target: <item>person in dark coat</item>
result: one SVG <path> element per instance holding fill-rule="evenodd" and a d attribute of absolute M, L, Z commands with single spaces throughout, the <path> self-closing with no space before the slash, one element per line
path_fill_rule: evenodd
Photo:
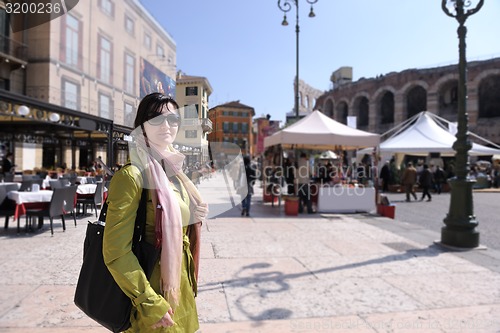
<path fill-rule="evenodd" d="M 251 198 L 254 192 L 253 187 L 257 177 L 256 176 L 255 167 L 251 163 L 250 156 L 244 156 L 243 158 L 246 177 L 246 182 L 248 187 L 248 191 L 246 197 L 242 201 L 242 209 L 241 216 L 249 216 L 251 205 Z"/>
<path fill-rule="evenodd" d="M 409 162 L 406 169 L 404 171 L 402 176 L 401 181 L 405 188 L 406 200 L 408 202 L 410 202 L 410 194 L 415 198 L 413 199 L 417 200 L 417 196 L 414 190 L 414 185 L 416 184 L 417 178 L 417 172 L 415 168 L 413 167 L 413 163 Z"/>
<path fill-rule="evenodd" d="M 441 194 L 442 190 L 442 183 L 443 185 L 446 181 L 446 179 L 444 171 L 440 166 L 437 166 L 434 175 L 434 179 L 435 189 L 437 194 Z"/>
<path fill-rule="evenodd" d="M 8 153 L 3 160 L 2 165 L 2 170 L 4 174 L 6 173 L 10 173 L 12 172 L 14 167 L 13 160 L 13 155 L 12 153 Z"/>
<path fill-rule="evenodd" d="M 291 159 L 287 158 L 284 163 L 285 180 L 287 184 L 287 193 L 290 195 L 295 195 L 295 168 L 293 163 Z"/>
<path fill-rule="evenodd" d="M 380 175 L 381 180 L 382 178 L 382 191 L 384 192 L 388 192 L 388 187 L 391 175 L 390 167 L 389 164 L 391 164 L 387 160 L 381 170 Z"/>
<path fill-rule="evenodd" d="M 433 175 L 429 168 L 428 164 L 424 164 L 422 173 L 421 174 L 419 180 L 419 182 L 422 187 L 423 191 L 422 196 L 420 201 L 423 201 L 426 196 L 428 196 L 428 200 L 426 201 L 431 201 L 432 198 L 430 193 L 429 190 L 432 186 L 433 182 Z"/>

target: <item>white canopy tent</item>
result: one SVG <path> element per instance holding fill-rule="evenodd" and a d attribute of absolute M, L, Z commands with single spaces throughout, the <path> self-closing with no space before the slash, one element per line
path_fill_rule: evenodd
<path fill-rule="evenodd" d="M 380 135 L 359 130 L 349 127 L 330 118 L 319 111 L 314 111 L 304 118 L 290 126 L 264 139 L 264 147 L 268 147 L 276 145 L 280 145 L 284 148 L 293 148 L 324 150 L 333 149 L 339 147 L 344 150 L 364 148 L 377 146 L 380 142 Z"/>
<path fill-rule="evenodd" d="M 448 129 L 450 122 L 427 111 L 423 111 L 391 130 L 382 135 L 393 134 L 380 144 L 379 150 L 382 155 L 402 154 L 427 156 L 430 153 L 439 153 L 443 156 L 454 156 L 456 152 L 452 147 L 457 138 Z M 472 148 L 469 152 L 470 156 L 480 156 L 500 154 L 500 149 L 491 148 L 474 142 Z M 490 144 L 496 145 L 472 133 L 469 133 L 471 137 L 481 140 Z M 372 152 L 367 149 L 358 150 L 358 156 Z"/>

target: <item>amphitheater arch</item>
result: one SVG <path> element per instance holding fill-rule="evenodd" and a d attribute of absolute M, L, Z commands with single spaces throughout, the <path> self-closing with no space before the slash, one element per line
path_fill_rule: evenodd
<path fill-rule="evenodd" d="M 333 119 L 334 119 L 334 102 L 333 98 L 329 97 L 328 97 L 325 102 L 324 104 L 323 111 L 324 114 Z"/>
<path fill-rule="evenodd" d="M 457 121 L 458 107 L 458 79 L 449 77 L 447 81 L 442 81 L 439 87 L 437 85 L 438 107 L 437 114 L 442 117 L 450 121 Z"/>
<path fill-rule="evenodd" d="M 427 111 L 427 91 L 429 87 L 428 83 L 422 80 L 418 80 L 409 82 L 402 87 L 401 92 L 404 98 L 404 103 L 405 109 L 406 119 L 408 119 L 422 111 Z"/>
<path fill-rule="evenodd" d="M 353 97 L 353 112 L 357 117 L 357 128 L 365 128 L 369 126 L 369 95 L 365 92 L 360 92 Z"/>
<path fill-rule="evenodd" d="M 334 119 L 341 123 L 346 124 L 347 124 L 347 118 L 349 114 L 349 103 L 347 99 L 346 98 L 342 98 L 337 104 L 335 111 L 336 118 Z"/>
<path fill-rule="evenodd" d="M 493 118 L 500 117 L 500 74 L 493 74 L 483 78 L 480 82 L 478 86 L 477 92 L 478 96 L 478 118 Z"/>
<path fill-rule="evenodd" d="M 394 123 L 395 103 L 395 96 L 396 90 L 391 86 L 383 86 L 376 91 L 373 95 L 373 99 L 376 110 L 376 124 L 385 125 Z"/>

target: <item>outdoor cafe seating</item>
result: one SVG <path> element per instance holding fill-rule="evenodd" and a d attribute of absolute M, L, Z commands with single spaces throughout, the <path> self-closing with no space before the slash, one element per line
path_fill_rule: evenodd
<path fill-rule="evenodd" d="M 28 208 L 25 213 L 26 217 L 26 222 L 27 228 L 32 228 L 32 217 L 38 217 L 39 223 L 39 228 L 41 225 L 41 219 L 44 217 L 48 217 L 50 221 L 51 234 L 54 235 L 53 226 L 53 221 L 54 217 L 61 217 L 63 230 L 64 232 L 66 229 L 64 214 L 71 214 L 73 217 L 75 226 L 76 228 L 76 214 L 75 210 L 76 204 L 75 198 L 77 186 L 65 186 L 67 187 L 57 188 L 52 191 L 52 196 L 48 207 L 38 208 Z"/>
<path fill-rule="evenodd" d="M 77 191 L 77 203 L 78 207 L 81 207 L 82 214 L 86 215 L 86 210 L 89 205 L 93 208 L 97 218 L 98 214 L 97 207 L 101 205 L 103 201 L 104 183 L 102 182 L 98 182 L 95 184 L 87 184 L 79 185 Z"/>

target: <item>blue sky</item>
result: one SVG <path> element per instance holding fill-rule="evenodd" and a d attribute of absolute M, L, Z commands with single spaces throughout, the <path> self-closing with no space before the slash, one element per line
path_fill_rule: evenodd
<path fill-rule="evenodd" d="M 294 98 L 293 83 L 295 75 L 295 7 L 288 14 L 289 26 L 282 26 L 283 13 L 278 9 L 277 0 L 214 0 L 210 1 L 194 0 L 140 0 L 143 5 L 173 37 L 177 45 L 177 68 L 190 75 L 203 76 L 209 80 L 214 90 L 210 98 L 210 107 L 235 100 L 255 108 L 256 115 L 269 114 L 276 120 L 285 120 L 285 114 L 293 109 Z M 412 68 L 427 68 L 458 63 L 458 53 L 457 22 L 441 11 L 441 0 L 347 0 L 319 0 L 314 6 L 315 18 L 308 17 L 310 7 L 305 0 L 298 0 L 300 8 L 300 78 L 310 85 L 323 91 L 330 90 L 330 74 L 341 66 L 353 66 L 354 80 Z M 469 61 L 500 57 L 500 0 L 486 0 L 483 8 L 467 20 L 467 57 Z"/>

